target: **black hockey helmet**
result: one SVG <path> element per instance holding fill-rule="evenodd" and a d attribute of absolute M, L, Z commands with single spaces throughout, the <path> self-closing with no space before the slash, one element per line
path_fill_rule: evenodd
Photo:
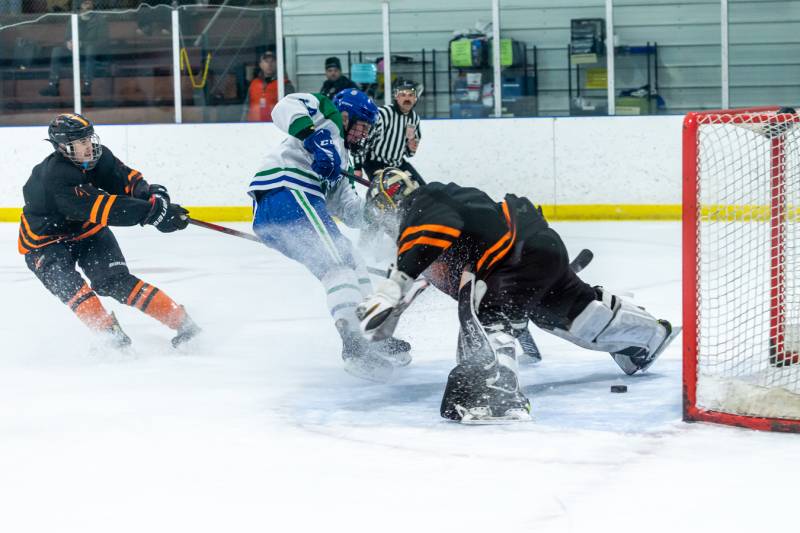
<path fill-rule="evenodd" d="M 48 128 L 48 140 L 62 155 L 81 168 L 88 170 L 94 168 L 102 153 L 102 146 L 91 121 L 78 114 L 60 114 L 51 121 Z M 78 154 L 73 143 L 85 139 L 89 139 L 92 145 L 92 154 L 90 158 Z"/>
<path fill-rule="evenodd" d="M 366 209 L 367 217 L 376 222 L 391 236 L 395 238 L 399 227 L 399 208 L 407 197 L 421 186 L 408 172 L 394 167 L 389 167 L 375 172 L 366 195 Z"/>
<path fill-rule="evenodd" d="M 396 99 L 399 92 L 412 92 L 415 97 L 419 97 L 421 92 L 420 87 L 418 84 L 411 80 L 404 79 L 400 79 L 394 85 L 392 94 L 394 99 Z"/>

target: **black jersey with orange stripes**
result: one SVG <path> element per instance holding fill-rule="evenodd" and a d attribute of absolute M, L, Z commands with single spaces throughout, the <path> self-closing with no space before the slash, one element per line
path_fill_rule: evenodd
<path fill-rule="evenodd" d="M 89 237 L 107 226 L 131 226 L 143 221 L 152 206 L 148 201 L 148 185 L 139 171 L 127 167 L 104 145 L 103 152 L 95 167 L 90 170 L 80 169 L 57 151 L 35 166 L 30 177 L 23 188 L 24 204 L 19 233 L 19 252 L 24 254 L 52 243 Z"/>
<path fill-rule="evenodd" d="M 483 279 L 498 265 L 512 255 L 516 243 L 523 237 L 548 226 L 542 214 L 528 199 L 509 194 L 502 202 L 496 202 L 478 188 L 462 187 L 454 183 L 444 184 L 435 182 L 419 187 L 402 205 L 397 264 L 399 269 L 415 279 L 424 271 L 431 282 L 441 290 L 452 295 L 457 294 L 461 273 L 466 267 Z"/>

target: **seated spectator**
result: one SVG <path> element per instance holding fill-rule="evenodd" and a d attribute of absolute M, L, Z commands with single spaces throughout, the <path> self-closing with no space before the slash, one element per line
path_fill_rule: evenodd
<path fill-rule="evenodd" d="M 167 36 L 171 34 L 171 17 L 168 11 L 161 9 L 154 9 L 159 6 L 164 5 L 168 6 L 172 4 L 172 0 L 149 0 L 138 6 L 137 14 L 137 26 L 136 31 L 137 35 L 152 35 L 159 32 L 162 36 Z"/>
<path fill-rule="evenodd" d="M 341 74 L 341 63 L 338 57 L 328 57 L 325 62 L 325 72 L 326 80 L 321 87 L 320 92 L 329 98 L 333 98 L 339 91 L 349 88 L 353 88 L 358 89 L 358 86 L 348 78 Z"/>
<path fill-rule="evenodd" d="M 90 95 L 94 72 L 98 47 L 107 41 L 108 32 L 106 20 L 102 15 L 90 12 L 94 9 L 94 0 L 75 0 L 72 7 L 79 10 L 79 42 L 81 61 L 81 75 L 83 79 L 81 95 Z M 72 46 L 71 24 L 67 24 L 66 39 L 66 46 L 57 46 L 52 51 L 48 86 L 40 91 L 41 96 L 59 96 L 59 88 L 60 70 L 63 63 L 71 64 Z"/>
<path fill-rule="evenodd" d="M 47 12 L 70 12 L 70 0 L 47 0 Z"/>
<path fill-rule="evenodd" d="M 261 55 L 259 63 L 260 73 L 251 81 L 243 108 L 242 119 L 251 122 L 259 122 L 272 121 L 271 113 L 278 100 L 278 84 L 276 76 L 277 67 L 275 53 L 268 49 Z M 289 94 L 296 91 L 289 80 L 285 78 L 284 84 L 285 94 Z"/>

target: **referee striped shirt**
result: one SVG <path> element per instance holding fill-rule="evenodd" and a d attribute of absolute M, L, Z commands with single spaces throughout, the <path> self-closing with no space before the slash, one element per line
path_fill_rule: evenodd
<path fill-rule="evenodd" d="M 407 148 L 407 128 L 410 124 L 414 129 L 414 134 L 417 140 L 421 139 L 420 119 L 416 112 L 412 109 L 409 113 L 404 115 L 395 104 L 387 104 L 379 108 L 379 116 L 371 131 L 368 139 L 365 159 L 371 161 L 377 161 L 389 166 L 399 166 L 406 158 L 415 155 Z"/>

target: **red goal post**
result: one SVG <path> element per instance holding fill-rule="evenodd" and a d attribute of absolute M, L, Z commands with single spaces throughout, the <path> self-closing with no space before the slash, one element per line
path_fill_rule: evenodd
<path fill-rule="evenodd" d="M 713 422 L 764 430 L 800 432 L 800 128 L 797 114 L 783 107 L 748 108 L 687 113 L 683 125 L 683 420 Z"/>

